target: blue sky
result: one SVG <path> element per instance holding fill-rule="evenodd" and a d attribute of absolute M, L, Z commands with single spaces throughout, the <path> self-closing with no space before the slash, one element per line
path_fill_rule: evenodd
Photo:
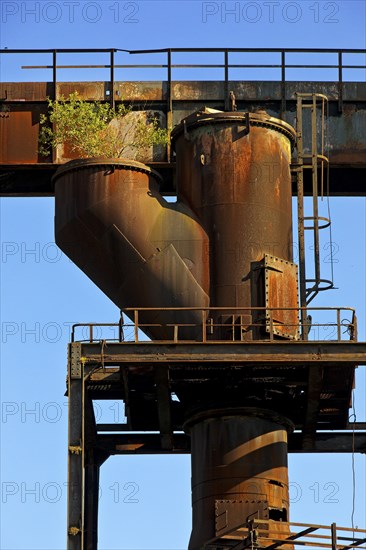
<path fill-rule="evenodd" d="M 2 416 L 0 425 L 2 454 L 1 475 L 2 491 L 0 547 L 4 550 L 60 550 L 65 548 L 66 517 L 67 401 L 65 397 L 66 353 L 70 325 L 74 322 L 115 322 L 119 310 L 54 246 L 53 225 L 53 198 L 1 199 L 2 282 L 1 309 L 2 334 L 1 381 Z M 55 1 L 23 2 L 2 0 L 1 5 L 1 48 L 104 48 L 141 49 L 175 47 L 284 47 L 365 48 L 365 5 L 363 1 L 231 2 L 169 1 Z M 182 549 L 186 547 L 190 531 L 190 462 L 188 456 L 171 457 L 113 457 L 101 469 L 100 524 L 100 550 Z M 291 521 L 351 525 L 352 491 L 351 455 L 290 455 Z M 358 310 L 360 339 L 365 340 L 365 198 L 332 198 L 331 202 L 335 251 L 335 275 L 337 290 L 325 294 L 314 305 L 353 306 Z M 357 490 L 356 495 L 355 525 L 365 527 L 365 455 L 355 457 Z M 2 80 L 20 79 L 33 80 L 50 78 L 47 72 L 15 71 L 6 60 L 0 68 Z M 358 421 L 365 421 L 365 378 L 358 369 L 357 375 L 356 406 Z M 122 408 L 118 402 L 98 410 L 101 422 L 121 421 Z M 28 55 L 27 64 L 47 63 Z"/>

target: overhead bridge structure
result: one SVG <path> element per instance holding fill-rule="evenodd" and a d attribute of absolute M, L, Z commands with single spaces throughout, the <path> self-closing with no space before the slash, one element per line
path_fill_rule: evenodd
<path fill-rule="evenodd" d="M 100 466 L 112 455 L 190 453 L 192 458 L 192 531 L 189 550 L 270 549 L 291 549 L 296 545 L 343 550 L 366 547 L 365 530 L 290 523 L 287 453 L 366 453 L 366 423 L 348 423 L 357 366 L 366 365 L 366 343 L 359 340 L 357 312 L 351 307 L 316 307 L 313 301 L 319 293 L 334 287 L 321 271 L 319 235 L 332 221 L 319 214 L 319 198 L 330 196 L 366 196 L 366 84 L 362 80 L 366 50 L 227 50 L 168 50 L 133 52 L 110 50 L 63 50 L 1 51 L 6 59 L 32 53 L 32 65 L 23 63 L 23 71 L 50 70 L 53 78 L 42 82 L 5 82 L 0 87 L 0 130 L 3 144 L 0 161 L 0 196 L 55 196 L 55 239 L 59 247 L 122 311 L 117 323 L 74 325 L 68 349 L 67 393 L 69 401 L 67 550 L 97 550 L 98 487 Z M 87 101 L 105 101 L 114 106 L 123 101 L 133 104 L 136 110 L 153 110 L 171 132 L 170 145 L 147 165 L 124 159 L 72 159 L 66 145 L 61 147 L 46 160 L 38 155 L 39 117 L 47 112 L 47 97 L 62 98 L 76 90 Z M 123 400 L 127 420 L 122 424 L 97 424 L 93 410 L 93 400 Z M 105 81 L 58 79 L 59 71 L 92 71 L 100 68 L 109 72 Z M 292 195 L 297 198 L 298 265 L 293 262 Z M 336 72 L 333 81 L 301 79 L 301 69 Z M 254 69 L 277 70 L 278 80 L 249 80 L 245 74 Z M 196 69 L 221 71 L 221 78 L 198 81 L 191 76 Z M 84 53 L 106 55 L 105 65 L 83 65 L 80 60 Z M 216 55 L 215 63 L 193 63 L 194 54 Z M 312 259 L 305 258 L 306 233 L 311 240 Z M 36 54 L 49 55 L 50 63 L 35 64 Z M 72 67 L 62 59 L 72 53 L 77 61 Z M 163 79 L 153 79 L 154 69 L 167 72 Z M 135 69 L 136 79 L 116 78 Z M 186 71 L 186 78 L 174 79 L 175 71 Z M 176 195 L 176 203 L 167 202 L 163 195 Z M 245 55 L 257 55 L 255 64 L 245 60 Z M 310 212 L 305 208 L 306 196 L 312 197 Z M 182 53 L 190 58 L 188 63 L 177 60 Z M 296 55 L 306 56 L 307 62 L 296 61 Z M 321 60 L 309 64 L 317 54 Z M 130 63 L 118 60 L 123 54 Z M 271 242 L 279 245 L 275 254 Z"/>
<path fill-rule="evenodd" d="M 173 128 L 186 116 L 203 106 L 229 111 L 230 91 L 234 94 L 237 110 L 242 111 L 267 110 L 272 116 L 281 118 L 294 126 L 297 93 L 319 93 L 328 97 L 328 132 L 330 172 L 330 194 L 338 196 L 365 196 L 366 164 L 365 156 L 366 140 L 364 129 L 366 116 L 365 71 L 365 50 L 293 49 L 206 49 L 175 48 L 166 50 L 132 51 L 113 49 L 1 50 L 2 74 L 17 77 L 0 83 L 0 133 L 2 144 L 0 160 L 0 196 L 52 196 L 54 192 L 51 179 L 58 166 L 64 159 L 61 151 L 51 159 L 38 155 L 39 115 L 47 113 L 47 98 L 67 97 L 72 91 L 77 91 L 82 99 L 107 101 L 114 105 L 123 99 L 138 109 L 150 108 L 164 114 L 167 127 Z M 165 176 L 160 188 L 163 194 L 175 194 L 175 158 L 169 148 L 166 154 L 150 164 Z M 310 174 L 306 173 L 305 194 L 311 194 Z M 83 57 L 91 61 L 92 57 L 104 60 L 101 64 L 83 62 Z M 14 67 L 18 59 L 23 72 L 13 72 L 8 66 Z M 43 81 L 32 82 L 32 73 L 43 76 Z M 96 80 L 95 74 L 107 74 L 103 81 Z M 306 80 L 310 70 L 314 80 Z M 208 79 L 214 72 L 215 80 Z M 80 83 L 75 76 L 80 74 Z M 201 80 L 195 80 L 198 73 Z M 202 63 L 204 54 L 207 60 Z"/>

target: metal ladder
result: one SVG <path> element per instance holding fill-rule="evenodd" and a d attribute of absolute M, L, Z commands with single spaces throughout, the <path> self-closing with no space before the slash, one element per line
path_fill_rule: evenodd
<path fill-rule="evenodd" d="M 299 251 L 299 270 L 300 292 L 301 318 L 302 332 L 303 339 L 307 339 L 306 327 L 308 323 L 306 312 L 306 307 L 320 291 L 328 290 L 334 288 L 333 280 L 326 279 L 321 276 L 319 234 L 320 230 L 330 227 L 331 223 L 330 217 L 319 216 L 319 192 L 323 199 L 325 183 L 328 191 L 329 179 L 329 160 L 325 153 L 325 123 L 328 104 L 328 99 L 324 94 L 308 93 L 297 93 L 297 105 L 296 126 L 297 140 L 296 144 L 297 150 L 297 162 L 295 168 L 297 184 L 298 229 Z M 312 232 L 312 236 L 314 256 L 314 278 L 306 278 L 305 255 L 305 230 Z M 304 216 L 304 170 L 311 170 L 312 176 L 312 211 L 310 216 Z M 305 154 L 303 139 L 304 133 L 303 122 L 305 109 L 310 109 L 311 118 L 311 152 Z M 310 225 L 305 225 L 306 221 Z"/>

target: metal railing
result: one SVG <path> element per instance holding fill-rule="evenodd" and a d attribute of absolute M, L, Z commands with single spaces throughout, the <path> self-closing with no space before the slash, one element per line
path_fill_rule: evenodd
<path fill-rule="evenodd" d="M 288 69 L 311 69 L 316 70 L 333 69 L 337 70 L 338 95 L 339 109 L 342 110 L 343 100 L 343 92 L 344 70 L 366 70 L 366 65 L 361 63 L 351 64 L 344 62 L 344 56 L 348 54 L 366 54 L 366 49 L 327 49 L 305 48 L 172 48 L 149 50 L 129 50 L 116 48 L 102 49 L 77 49 L 1 49 L 0 54 L 50 54 L 53 62 L 47 65 L 26 65 L 21 67 L 25 69 L 47 69 L 52 70 L 52 82 L 53 98 L 56 98 L 57 69 L 109 69 L 109 74 L 110 101 L 113 105 L 115 101 L 114 86 L 116 69 L 167 69 L 167 88 L 166 92 L 167 112 L 172 111 L 172 69 L 222 69 L 225 86 L 225 99 L 229 98 L 230 69 L 276 69 L 280 70 L 281 94 L 281 111 L 284 112 L 286 107 L 286 83 L 289 81 L 286 74 Z M 80 53 L 103 54 L 108 55 L 108 63 L 89 65 L 77 64 L 65 65 L 59 64 L 59 55 L 64 54 L 82 54 Z M 134 55 L 162 54 L 166 56 L 166 62 L 158 64 L 117 64 L 115 58 L 118 52 Z M 196 53 L 222 54 L 223 58 L 222 62 L 216 63 L 175 63 L 173 59 L 175 54 L 184 54 L 191 55 Z M 264 63 L 234 63 L 230 61 L 230 55 L 239 53 L 246 54 L 277 54 L 279 58 L 278 62 Z M 335 63 L 295 63 L 287 61 L 290 54 L 305 54 L 329 54 L 335 57 Z"/>
<path fill-rule="evenodd" d="M 123 311 L 132 321 L 126 323 L 122 317 L 118 323 L 77 323 L 72 326 L 71 341 L 98 342 L 102 340 L 113 342 L 140 343 L 148 343 L 140 334 L 159 328 L 171 333 L 171 337 L 161 341 L 169 343 L 187 342 L 187 338 L 179 337 L 184 330 L 190 329 L 198 335 L 193 341 L 199 343 L 229 342 L 248 343 L 247 338 L 241 336 L 257 328 L 261 333 L 261 337 L 255 341 L 281 341 L 278 330 L 285 330 L 284 334 L 292 334 L 291 340 L 300 340 L 300 334 L 307 334 L 303 340 L 318 341 L 357 341 L 357 319 L 355 309 L 346 307 L 322 307 L 306 308 L 305 322 L 301 322 L 303 308 L 292 308 L 238 307 L 228 308 L 220 307 L 204 308 L 195 307 L 191 308 L 127 308 Z M 171 322 L 167 323 L 151 322 L 141 322 L 141 317 L 146 314 L 161 313 L 170 313 L 178 319 L 181 314 L 188 312 L 196 313 L 201 319 L 200 323 Z M 285 313 L 292 313 L 290 323 L 277 320 Z M 102 331 L 108 329 L 109 335 Z M 154 343 L 161 342 L 154 339 Z M 319 318 L 315 319 L 316 314 Z"/>
<path fill-rule="evenodd" d="M 337 526 L 334 522 L 330 525 L 318 525 L 302 523 L 286 522 L 280 522 L 282 532 L 288 530 L 286 534 L 278 533 L 274 536 L 275 527 L 273 525 L 278 522 L 270 524 L 269 520 L 254 519 L 246 522 L 234 529 L 231 529 L 206 543 L 203 548 L 207 550 L 221 550 L 232 548 L 264 548 L 273 550 L 280 547 L 285 549 L 297 546 L 307 546 L 313 548 L 324 548 L 333 550 L 366 549 L 366 530 L 355 528 L 343 527 Z"/>

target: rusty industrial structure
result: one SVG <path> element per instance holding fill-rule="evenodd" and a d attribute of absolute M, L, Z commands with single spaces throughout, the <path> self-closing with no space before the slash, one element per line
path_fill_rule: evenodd
<path fill-rule="evenodd" d="M 348 420 L 356 366 L 366 364 L 366 344 L 357 340 L 357 312 L 346 307 L 318 308 L 311 302 L 319 293 L 333 287 L 333 281 L 321 272 L 320 234 L 332 221 L 319 214 L 318 198 L 330 193 L 328 175 L 335 180 L 335 194 L 365 195 L 365 138 L 361 136 L 359 119 L 365 111 L 365 83 L 342 81 L 343 56 L 366 51 L 332 51 L 337 57 L 338 83 L 286 82 L 286 54 L 300 51 L 272 50 L 280 55 L 281 82 L 261 84 L 229 80 L 230 50 L 223 50 L 224 81 L 187 83 L 172 81 L 174 49 L 155 52 L 166 55 L 167 82 L 149 83 L 115 81 L 117 50 L 108 50 L 110 83 L 57 83 L 56 75 L 60 51 L 52 50 L 53 82 L 34 85 L 25 105 L 20 99 L 25 84 L 2 83 L 2 135 L 7 136 L 8 149 L 3 149 L 1 195 L 55 194 L 55 233 L 57 244 L 121 310 L 121 318 L 114 326 L 117 338 L 107 341 L 98 335 L 102 325 L 88 324 L 89 337 L 86 342 L 77 336 L 82 325 L 74 325 L 68 358 L 69 446 L 68 550 L 97 550 L 98 469 L 111 454 L 192 453 L 192 527 L 189 550 L 220 550 L 252 548 L 292 548 L 298 544 L 338 549 L 365 548 L 366 530 L 331 527 L 290 523 L 287 453 L 292 452 L 366 452 L 365 425 L 350 427 Z M 169 127 L 174 126 L 164 160 L 152 161 L 149 166 L 124 159 L 76 159 L 58 167 L 58 156 L 45 162 L 37 157 L 37 123 L 22 130 L 28 141 L 27 158 L 15 158 L 10 137 L 17 136 L 30 112 L 34 120 L 46 110 L 45 93 L 57 97 L 73 86 L 86 98 L 118 103 L 120 96 L 162 111 Z M 127 421 L 122 425 L 97 425 L 92 405 L 94 399 L 123 399 Z M 297 195 L 298 265 L 293 258 L 292 195 Z M 313 252 L 311 275 L 305 257 L 306 235 L 310 236 Z M 334 339 L 321 338 L 321 327 L 331 327 Z M 325 136 L 327 120 L 331 128 L 332 148 L 327 147 Z M 305 212 L 304 195 L 312 196 L 311 212 Z M 353 139 L 341 133 L 346 117 Z M 176 194 L 176 203 L 166 202 L 163 194 Z M 142 340 L 140 329 L 151 339 Z M 314 325 L 320 332 L 311 337 Z"/>

